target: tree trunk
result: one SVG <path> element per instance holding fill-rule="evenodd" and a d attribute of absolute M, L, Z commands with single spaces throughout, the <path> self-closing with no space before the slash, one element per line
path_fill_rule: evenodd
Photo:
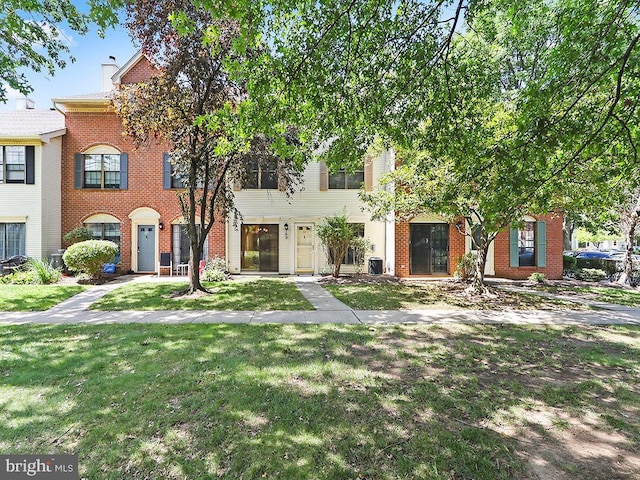
<path fill-rule="evenodd" d="M 200 238 L 195 225 L 189 225 L 190 235 L 189 234 L 190 241 L 190 255 L 189 268 L 190 276 L 189 281 L 190 281 L 188 293 L 192 294 L 198 291 L 209 293 L 209 291 L 203 287 L 200 281 L 199 262 L 202 255 L 202 248 Z M 191 231 L 193 226 L 193 233 Z"/>
<path fill-rule="evenodd" d="M 484 282 L 484 277 L 487 258 L 489 242 L 482 238 L 482 245 L 478 245 L 477 255 L 475 267 L 475 273 L 471 288 L 471 291 L 476 294 L 484 294 L 489 292 Z"/>
<path fill-rule="evenodd" d="M 563 249 L 566 250 L 572 250 L 572 244 L 571 239 L 573 231 L 574 230 L 573 223 L 570 223 L 565 220 L 564 224 L 563 225 Z"/>
<path fill-rule="evenodd" d="M 624 260 L 624 269 L 617 283 L 622 284 L 630 283 L 633 272 L 633 246 L 636 226 L 639 218 L 637 214 L 634 214 L 630 220 L 628 227 L 625 232 L 626 250 Z"/>

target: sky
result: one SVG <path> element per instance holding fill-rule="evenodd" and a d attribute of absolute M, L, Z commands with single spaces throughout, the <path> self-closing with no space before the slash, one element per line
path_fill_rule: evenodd
<path fill-rule="evenodd" d="M 121 66 L 137 52 L 137 48 L 133 44 L 127 30 L 121 27 L 115 30 L 111 28 L 105 32 L 105 38 L 101 39 L 97 33 L 97 29 L 93 29 L 86 34 L 82 36 L 74 32 L 65 30 L 65 34 L 69 40 L 70 54 L 77 59 L 74 63 L 68 62 L 63 70 L 58 69 L 53 77 L 44 72 L 36 73 L 29 70 L 24 70 L 34 90 L 28 97 L 35 102 L 35 108 L 53 108 L 52 98 L 100 92 L 102 88 L 102 81 L 101 64 L 107 61 L 110 55 L 115 56 L 117 65 Z M 9 91 L 8 102 L 4 104 L 0 103 L 0 111 L 14 110 L 16 106 L 16 96 L 22 96 L 16 92 Z"/>

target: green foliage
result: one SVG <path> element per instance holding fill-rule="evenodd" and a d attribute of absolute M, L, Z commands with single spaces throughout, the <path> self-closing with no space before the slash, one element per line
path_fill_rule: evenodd
<path fill-rule="evenodd" d="M 31 258 L 27 261 L 26 266 L 27 270 L 32 273 L 34 282 L 38 284 L 50 284 L 58 282 L 61 277 L 61 271 L 53 267 L 50 263 L 40 259 Z"/>
<path fill-rule="evenodd" d="M 83 226 L 79 226 L 66 233 L 62 239 L 69 245 L 84 241 L 91 240 L 93 237 L 93 233 L 87 228 Z"/>
<path fill-rule="evenodd" d="M 81 12 L 71 0 L 61 0 L 53 2 L 41 0 L 29 1 L 7 0 L 2 3 L 2 15 L 0 15 L 0 103 L 7 102 L 5 84 L 27 95 L 33 90 L 23 70 L 25 68 L 38 72 L 44 69 L 48 75 L 54 75 L 57 68 L 65 68 L 67 60 L 76 61 L 70 54 L 69 41 L 63 30 L 69 28 L 74 32 L 81 35 L 86 34 L 90 25 L 94 23 L 102 29 L 113 26 L 118 24 L 117 9 L 123 5 L 123 1 L 89 0 L 90 10 L 88 14 Z"/>
<path fill-rule="evenodd" d="M 471 253 L 467 253 L 461 256 L 455 270 L 454 275 L 456 277 L 466 281 L 475 277 L 476 271 L 476 263 L 477 259 L 475 254 Z"/>
<path fill-rule="evenodd" d="M 0 283 L 7 284 L 25 285 L 30 284 L 38 284 L 42 285 L 56 283 L 61 278 L 61 272 L 46 261 L 34 258 L 29 258 L 27 262 L 18 269 L 8 275 L 0 276 Z"/>
<path fill-rule="evenodd" d="M 111 241 L 99 240 L 88 240 L 71 245 L 63 255 L 63 259 L 68 268 L 72 271 L 87 275 L 91 278 L 98 278 L 101 274 L 102 268 L 104 263 L 112 262 L 118 250 L 117 245 Z"/>
<path fill-rule="evenodd" d="M 332 277 L 338 277 L 340 273 L 340 269 L 349 248 L 356 237 L 356 232 L 354 228 L 354 224 L 349 223 L 347 216 L 344 212 L 343 214 L 332 217 L 325 217 L 320 225 L 316 225 L 316 233 L 321 241 L 327 257 L 328 262 L 332 268 Z"/>
<path fill-rule="evenodd" d="M 574 275 L 576 279 L 591 282 L 598 282 L 607 278 L 607 274 L 604 270 L 592 268 L 582 268 L 575 271 Z"/>
<path fill-rule="evenodd" d="M 4 284 L 25 285 L 37 283 L 35 281 L 34 272 L 27 270 L 16 270 L 8 275 L 0 276 L 0 283 Z"/>
<path fill-rule="evenodd" d="M 534 272 L 529 276 L 528 280 L 535 283 L 545 283 L 547 279 L 546 278 L 545 274 L 541 272 Z"/>
<path fill-rule="evenodd" d="M 219 282 L 224 281 L 228 279 L 226 264 L 226 260 L 224 258 L 216 256 L 211 258 L 206 262 L 205 267 L 201 275 L 201 280 L 207 282 Z"/>
<path fill-rule="evenodd" d="M 575 269 L 577 264 L 577 260 L 574 256 L 564 255 L 563 256 L 563 271 L 571 271 Z"/>

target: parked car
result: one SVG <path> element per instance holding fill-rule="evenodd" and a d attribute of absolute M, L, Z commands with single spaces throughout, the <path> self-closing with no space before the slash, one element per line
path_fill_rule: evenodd
<path fill-rule="evenodd" d="M 609 256 L 611 255 L 607 252 L 597 251 L 583 251 L 581 252 L 577 253 L 576 258 L 581 259 L 603 259 L 611 257 Z"/>
<path fill-rule="evenodd" d="M 580 252 L 578 251 L 570 250 L 567 250 L 563 251 L 563 256 L 565 256 L 576 257 Z"/>
<path fill-rule="evenodd" d="M 10 273 L 24 264 L 28 261 L 28 257 L 23 255 L 14 255 L 14 256 L 1 260 L 0 261 L 0 275 L 4 275 Z"/>

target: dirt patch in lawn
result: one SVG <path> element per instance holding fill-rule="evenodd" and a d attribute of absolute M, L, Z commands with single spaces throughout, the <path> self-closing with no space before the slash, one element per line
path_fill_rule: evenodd
<path fill-rule="evenodd" d="M 380 292 L 392 292 L 401 296 L 411 306 L 402 308 L 421 308 L 420 305 L 428 306 L 435 303 L 457 308 L 488 310 L 591 310 L 589 306 L 579 302 L 567 301 L 545 297 L 539 295 L 510 291 L 500 288 L 500 284 L 487 283 L 487 294 L 480 295 L 470 292 L 470 283 L 454 279 L 421 280 L 407 279 L 399 279 L 394 277 L 363 275 L 353 276 L 327 277 L 320 280 L 321 285 L 355 286 L 360 285 L 370 288 L 371 292 L 375 292 L 376 285 L 380 287 Z M 368 309 L 361 306 L 357 307 L 361 309 Z"/>
<path fill-rule="evenodd" d="M 567 331 L 550 342 L 533 340 L 523 352 L 521 340 L 512 344 L 508 334 L 501 340 L 500 334 L 480 337 L 472 326 L 437 327 L 402 330 L 379 329 L 376 349 L 352 344 L 348 354 L 358 358 L 381 377 L 404 383 L 409 391 L 417 383 L 426 381 L 439 391 L 434 398 L 442 398 L 447 408 L 430 412 L 429 416 L 435 415 L 453 431 L 467 428 L 490 432 L 513 442 L 508 449 L 525 463 L 525 471 L 516 477 L 528 480 L 617 480 L 640 480 L 640 404 L 636 400 L 640 394 L 636 369 L 617 365 L 604 365 L 601 359 L 586 362 L 581 356 L 595 350 L 604 358 L 614 358 L 628 351 L 629 346 L 617 341 L 618 332 L 604 328 L 587 328 Z M 639 347 L 637 334 L 633 333 L 629 339 L 635 348 Z M 475 400 L 465 398 L 467 391 L 475 391 Z M 469 365 L 469 358 L 478 356 L 474 365 Z M 414 419 L 419 430 L 420 419 Z"/>

